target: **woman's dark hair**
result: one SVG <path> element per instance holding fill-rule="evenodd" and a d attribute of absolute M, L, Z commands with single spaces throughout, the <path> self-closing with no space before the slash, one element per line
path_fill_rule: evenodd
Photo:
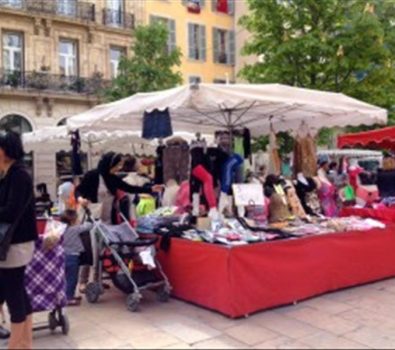
<path fill-rule="evenodd" d="M 0 134 L 0 147 L 5 153 L 8 158 L 18 161 L 22 160 L 25 154 L 22 142 L 20 135 L 14 132 L 9 131 L 3 134 Z"/>
<path fill-rule="evenodd" d="M 110 152 L 103 155 L 98 165 L 99 174 L 105 177 L 110 174 L 110 170 L 119 163 L 120 163 L 123 157 L 120 153 Z"/>
<path fill-rule="evenodd" d="M 125 161 L 123 171 L 127 173 L 129 173 L 134 172 L 136 167 L 137 161 L 135 157 L 131 155 L 127 155 L 125 158 Z"/>
<path fill-rule="evenodd" d="M 332 170 L 336 170 L 337 166 L 338 166 L 336 162 L 335 163 L 334 161 L 329 164 L 329 169 Z"/>

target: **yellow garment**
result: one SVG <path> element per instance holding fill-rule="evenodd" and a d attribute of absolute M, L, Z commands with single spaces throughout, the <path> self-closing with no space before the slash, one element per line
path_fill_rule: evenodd
<path fill-rule="evenodd" d="M 145 216 L 150 214 L 156 210 L 156 205 L 155 200 L 153 197 L 149 196 L 145 197 L 143 197 L 141 198 L 139 203 L 136 208 L 136 213 L 137 217 L 140 217 Z"/>

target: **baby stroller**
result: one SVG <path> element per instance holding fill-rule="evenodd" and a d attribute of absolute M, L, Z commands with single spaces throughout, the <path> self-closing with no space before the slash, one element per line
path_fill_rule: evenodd
<path fill-rule="evenodd" d="M 116 287 L 124 293 L 128 295 L 126 302 L 128 310 L 133 312 L 137 311 L 142 296 L 141 291 L 150 289 L 157 291 L 158 300 L 166 303 L 169 299 L 171 288 L 169 281 L 155 255 L 155 244 L 159 241 L 157 237 L 150 239 L 141 239 L 129 223 L 121 213 L 120 215 L 124 222 L 119 225 L 106 225 L 98 221 L 94 221 L 94 226 L 90 233 L 90 244 L 87 244 L 86 236 L 83 240 L 85 250 L 89 251 L 88 255 L 92 254 L 92 257 L 95 277 L 94 282 L 88 284 L 86 290 L 86 298 L 89 303 L 96 303 L 104 292 L 103 283 L 104 275 L 108 276 Z M 89 211 L 85 214 L 89 220 L 92 221 Z"/>
<path fill-rule="evenodd" d="M 47 324 L 38 325 L 34 327 L 35 332 L 48 329 L 53 332 L 59 327 L 64 335 L 68 335 L 70 327 L 68 318 L 63 309 L 67 304 L 65 274 L 65 256 L 61 239 L 56 245 L 50 249 L 44 249 L 44 240 L 41 235 L 36 242 L 35 250 L 32 262 L 27 267 L 25 281 L 27 292 L 31 300 L 33 312 L 38 312 L 49 311 Z"/>

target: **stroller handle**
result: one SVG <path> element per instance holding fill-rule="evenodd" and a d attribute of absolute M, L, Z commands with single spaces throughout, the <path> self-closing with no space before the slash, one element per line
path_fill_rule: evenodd
<path fill-rule="evenodd" d="M 149 246 L 153 245 L 157 243 L 159 239 L 158 237 L 154 237 L 156 238 L 148 239 L 139 239 L 134 242 L 126 242 L 112 243 L 109 245 L 114 246 L 118 246 L 137 247 L 142 247 Z"/>

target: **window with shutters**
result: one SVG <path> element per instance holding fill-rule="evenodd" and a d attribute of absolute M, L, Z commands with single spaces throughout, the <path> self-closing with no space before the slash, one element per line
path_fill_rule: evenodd
<path fill-rule="evenodd" d="M 150 18 L 150 23 L 160 23 L 166 26 L 168 30 L 168 53 L 170 53 L 175 50 L 177 46 L 176 41 L 176 24 L 175 20 L 169 18 L 158 16 L 151 15 Z"/>
<path fill-rule="evenodd" d="M 217 63 L 233 65 L 235 64 L 235 35 L 234 31 L 228 31 L 223 29 L 213 28 L 213 44 L 214 62 Z"/>
<path fill-rule="evenodd" d="M 189 58 L 194 60 L 205 61 L 206 59 L 206 27 L 201 25 L 190 23 L 188 25 L 188 30 L 189 52 Z"/>
<path fill-rule="evenodd" d="M 235 0 L 211 0 L 212 6 L 212 10 L 215 12 L 224 13 L 230 15 L 234 15 L 235 11 Z M 237 0 L 239 1 L 241 0 Z"/>

